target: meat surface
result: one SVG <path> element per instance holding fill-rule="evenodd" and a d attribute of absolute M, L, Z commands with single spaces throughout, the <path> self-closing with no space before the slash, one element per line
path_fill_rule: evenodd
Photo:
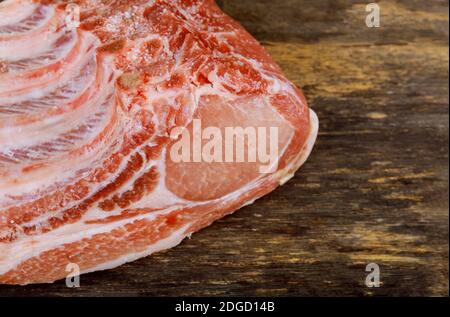
<path fill-rule="evenodd" d="M 318 119 L 308 107 L 301 91 L 288 81 L 268 54 L 241 26 L 221 11 L 212 0 L 75 0 L 80 10 L 80 24 L 74 27 L 78 11 L 68 7 L 68 1 L 8 0 L 0 3 L 0 283 L 13 284 L 46 283 L 65 278 L 67 265 L 73 263 L 79 266 L 82 273 L 113 268 L 122 264 L 177 245 L 187 236 L 265 195 L 290 179 L 307 158 L 317 137 Z M 237 152 L 231 155 L 232 160 L 198 160 L 193 152 L 188 155 L 189 160 L 174 160 L 172 149 L 186 134 L 195 139 L 197 122 L 225 133 L 228 127 L 255 128 L 277 132 L 276 159 L 266 171 L 262 171 L 260 162 L 248 159 L 239 161 Z M 260 136 L 266 150 L 270 140 L 267 136 Z M 244 142 L 251 149 L 251 137 Z M 200 147 L 208 142 L 201 140 Z"/>

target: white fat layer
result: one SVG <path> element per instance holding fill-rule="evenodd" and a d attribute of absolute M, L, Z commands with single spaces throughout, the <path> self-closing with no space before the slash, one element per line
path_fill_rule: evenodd
<path fill-rule="evenodd" d="M 58 20 L 56 16 L 56 11 L 53 7 L 47 6 L 41 7 L 39 8 L 44 11 L 45 16 L 31 29 L 29 29 L 29 24 L 27 27 L 27 22 L 23 23 L 19 21 L 18 26 L 20 27 L 24 27 L 25 29 L 18 32 L 9 32 L 7 31 L 0 34 L 1 39 L 3 43 L 1 44 L 8 44 L 3 47 L 10 50 L 11 55 L 16 52 L 12 49 L 15 46 L 20 46 L 20 43 L 25 40 L 31 42 L 37 46 L 42 39 L 47 39 L 51 34 L 56 32 L 58 25 Z M 22 10 L 19 6 L 15 11 L 10 13 L 10 15 L 15 15 L 17 11 Z M 34 36 L 36 31 L 40 31 L 43 34 L 40 36 Z M 0 30 L 6 28 L 12 24 L 8 24 L 8 26 L 0 26 Z"/>
<path fill-rule="evenodd" d="M 0 183 L 0 196 L 4 197 L 0 203 L 0 206 L 7 206 L 9 201 L 3 202 L 9 197 L 20 197 L 20 195 L 28 195 L 31 193 L 38 193 L 39 190 L 47 188 L 49 184 L 62 184 L 63 187 L 69 180 L 83 178 L 83 175 L 79 173 L 83 171 L 89 172 L 110 154 L 118 151 L 122 143 L 110 144 L 113 140 L 120 140 L 120 136 L 123 133 L 122 126 L 126 126 L 124 122 L 119 122 L 114 130 L 99 144 L 85 153 L 85 155 L 66 157 L 65 159 L 58 162 L 57 166 L 52 165 L 52 167 L 39 169 L 33 172 L 28 173 L 24 176 L 17 175 L 18 179 L 13 179 L 7 182 Z M 13 203 L 13 198 L 9 203 Z"/>
<path fill-rule="evenodd" d="M 88 135 L 93 135 L 109 121 L 112 114 L 112 110 L 119 111 L 117 115 L 119 120 L 113 129 L 104 140 L 94 147 L 90 147 L 83 155 L 73 155 L 62 160 L 48 168 L 42 168 L 25 174 L 21 172 L 21 165 L 10 165 L 0 164 L 0 172 L 5 168 L 8 176 L 3 177 L 0 181 L 0 206 L 4 207 L 14 202 L 10 199 L 8 203 L 7 197 L 17 197 L 23 195 L 28 195 L 45 188 L 50 184 L 64 183 L 69 180 L 80 177 L 79 171 L 90 170 L 100 160 L 105 158 L 107 154 L 119 149 L 120 142 L 113 146 L 112 141 L 122 139 L 118 136 L 123 135 L 123 131 L 129 124 L 129 118 L 121 114 L 119 106 L 109 106 L 104 108 L 105 113 L 92 131 L 88 129 Z M 99 108 L 102 104 L 97 101 L 105 98 L 112 90 L 112 84 L 107 86 L 106 82 L 111 72 L 108 68 L 113 61 L 108 57 L 102 65 L 104 83 L 100 85 L 105 88 L 95 95 L 93 100 L 76 110 L 60 116 L 50 117 L 24 128 L 26 137 L 16 138 L 20 133 L 20 126 L 18 131 L 8 133 L 6 129 L 0 129 L 0 136 L 3 135 L 6 143 L 11 141 L 16 148 L 20 145 L 24 147 L 32 143 L 33 135 L 42 144 L 46 138 L 54 137 L 67 131 L 76 126 L 86 122 L 87 118 L 94 113 L 92 109 Z M 79 140 L 74 144 L 74 148 L 81 146 L 89 142 L 89 138 Z M 41 125 L 46 125 L 49 131 L 45 134 L 46 129 L 40 129 Z M 7 145 L 1 151 L 9 150 Z M 15 134 L 15 138 L 10 137 Z"/>
<path fill-rule="evenodd" d="M 304 164 L 310 155 L 313 149 L 318 135 L 319 129 L 319 120 L 317 114 L 311 109 L 309 109 L 310 115 L 310 126 L 311 124 L 310 133 L 303 148 L 300 152 L 297 158 L 287 167 L 283 170 L 276 173 L 273 177 L 276 179 L 280 179 L 279 184 L 283 185 L 289 181 L 294 176 L 296 171 Z"/>
<path fill-rule="evenodd" d="M 139 201 L 133 204 L 132 207 L 137 209 L 142 208 L 148 208 L 148 206 L 158 209 L 160 208 L 165 209 L 175 205 L 182 205 L 184 206 L 189 205 L 190 202 L 179 197 L 175 195 L 167 189 L 165 182 L 166 176 L 166 171 L 165 167 L 166 163 L 165 158 L 166 154 L 166 150 L 164 150 L 161 155 L 161 159 L 155 162 L 157 168 L 160 175 L 159 180 L 157 186 L 154 191 Z"/>
<path fill-rule="evenodd" d="M 27 48 L 27 42 L 15 46 L 11 43 L 0 46 L 0 59 L 10 64 L 14 64 L 14 62 L 21 61 L 24 65 L 23 67 L 13 73 L 19 73 L 20 71 L 36 69 L 39 66 L 45 63 L 47 64 L 53 60 L 57 60 L 64 56 L 66 56 L 74 46 L 78 40 L 76 32 L 72 31 L 70 35 L 72 36 L 73 40 L 65 43 L 61 46 L 55 47 L 57 41 L 63 36 L 69 35 L 65 29 L 63 29 L 56 33 L 52 33 L 48 36 L 44 37 L 37 47 L 35 44 L 33 47 Z M 14 54 L 8 54 L 11 52 L 5 52 L 6 48 L 18 52 Z M 32 64 L 30 60 L 35 60 Z M 10 71 L 11 73 L 11 66 Z"/>
<path fill-rule="evenodd" d="M 59 82 L 65 77 L 66 73 L 80 66 L 79 63 L 85 60 L 88 55 L 86 53 L 91 46 L 100 42 L 92 35 L 85 33 L 85 35 L 75 39 L 81 42 L 79 51 L 74 60 L 69 63 L 65 61 L 57 71 L 48 71 L 32 81 L 25 76 L 24 78 L 21 73 L 15 74 L 8 74 L 0 76 L 0 95 L 2 99 L 22 93 L 19 92 L 24 90 L 28 93 L 34 90 L 29 87 L 41 89 L 50 83 Z M 46 67 L 49 65 L 59 62 L 63 57 L 60 56 L 60 60 L 49 60 L 46 66 L 42 64 L 42 67 Z M 50 46 L 48 39 L 43 40 Z M 14 48 L 14 50 L 19 50 L 18 48 Z M 39 71 L 40 69 L 34 70 Z"/>
<path fill-rule="evenodd" d="M 91 54 L 85 54 L 87 55 L 80 54 L 78 58 L 72 62 L 73 67 L 66 69 L 57 80 L 49 83 L 44 87 L 40 87 L 36 89 L 32 89 L 24 93 L 5 97 L 0 99 L 0 106 L 7 104 L 19 103 L 24 101 L 37 100 L 55 92 L 57 90 L 62 86 L 74 80 L 73 78 L 78 76 L 83 67 L 87 66 L 80 63 L 87 63 L 87 58 L 91 56 Z M 81 41 L 85 42 L 86 32 L 80 38 L 77 34 L 75 40 L 77 41 Z M 86 46 L 81 46 L 80 49 L 81 50 Z M 79 85 L 72 88 L 76 89 Z M 48 45 L 45 49 L 49 49 Z M 91 44 L 96 42 L 92 41 Z"/>
<path fill-rule="evenodd" d="M 2 145 L 2 152 L 10 148 L 25 148 L 36 144 L 40 144 L 57 139 L 59 135 L 66 133 L 87 122 L 90 117 L 95 114 L 103 103 L 108 94 L 112 93 L 112 87 L 108 87 L 105 80 L 101 86 L 102 90 L 98 91 L 90 97 L 90 100 L 74 110 L 66 110 L 60 115 L 53 115 L 38 121 L 32 124 L 6 127 L 0 130 L 0 142 Z M 90 78 L 86 78 L 84 85 L 92 85 L 94 80 L 95 72 Z M 65 101 L 66 105 L 62 104 L 54 108 L 60 108 L 67 107 L 70 101 Z M 78 95 L 84 92 L 87 87 L 79 87 L 84 90 L 78 91 Z M 74 98 L 78 97 L 74 93 Z M 99 128 L 103 127 L 99 123 Z M 11 138 L 12 134 L 16 137 Z M 92 54 L 89 58 L 93 58 Z"/>
<path fill-rule="evenodd" d="M 15 24 L 21 21 L 27 17 L 36 9 L 36 5 L 29 0 L 7 0 L 0 4 L 0 26 Z"/>
<path fill-rule="evenodd" d="M 187 230 L 189 229 L 192 224 L 188 224 L 173 232 L 169 237 L 159 240 L 155 244 L 151 245 L 145 250 L 141 252 L 133 253 L 129 253 L 121 257 L 108 262 L 103 263 L 99 266 L 93 267 L 81 272 L 83 274 L 98 271 L 106 270 L 115 268 L 126 263 L 132 262 L 136 260 L 164 250 L 172 248 L 179 244 L 190 234 Z"/>
<path fill-rule="evenodd" d="M 49 30 L 39 37 L 34 37 L 30 39 L 24 40 L 10 41 L 2 42 L 2 45 L 0 47 L 0 58 L 4 60 L 8 60 L 12 61 L 26 58 L 30 57 L 30 52 L 36 53 L 41 53 L 49 49 L 50 46 L 55 40 L 57 33 Z M 36 39 L 39 38 L 39 41 Z"/>

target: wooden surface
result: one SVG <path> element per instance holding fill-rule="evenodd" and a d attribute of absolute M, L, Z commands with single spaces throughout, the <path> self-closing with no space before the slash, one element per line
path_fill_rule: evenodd
<path fill-rule="evenodd" d="M 311 105 L 321 118 L 321 132 L 315 149 L 309 161 L 293 180 L 269 196 L 198 233 L 175 249 L 105 272 L 98 272 L 81 277 L 81 289 L 67 289 L 64 283 L 23 287 L 0 286 L 0 295 L 57 295 L 66 296 L 99 295 L 143 295 L 147 296 L 238 295 L 274 296 L 317 295 L 377 295 L 386 296 L 409 295 L 448 295 L 448 183 L 449 179 L 448 150 L 448 104 L 448 1 L 395 0 L 378 2 L 381 8 L 381 29 L 366 28 L 365 1 L 323 0 L 223 0 L 225 11 L 239 20 L 263 43 L 293 81 L 302 87 Z M 380 264 L 382 287 L 371 290 L 364 285 L 366 265 L 372 262 Z"/>

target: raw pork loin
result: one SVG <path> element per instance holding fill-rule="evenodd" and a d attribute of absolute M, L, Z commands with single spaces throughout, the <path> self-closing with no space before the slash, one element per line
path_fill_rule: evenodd
<path fill-rule="evenodd" d="M 218 8 L 212 0 L 78 0 L 80 24 L 74 28 L 71 18 L 76 16 L 76 10 L 68 11 L 68 1 L 8 0 L 0 4 L 0 283 L 19 284 L 52 282 L 66 277 L 68 263 L 77 263 L 82 273 L 113 268 L 122 264 L 177 245 L 186 237 L 270 192 L 291 178 L 310 153 L 317 134 L 318 121 L 299 90 L 284 77 L 280 69 L 251 35 Z M 184 131 L 192 131 L 193 119 L 201 119 L 203 127 L 277 127 L 279 151 L 273 173 L 261 173 L 258 164 L 250 162 L 177 162 L 169 157 L 170 148 L 178 139 L 171 137 L 172 128 L 185 127 Z"/>

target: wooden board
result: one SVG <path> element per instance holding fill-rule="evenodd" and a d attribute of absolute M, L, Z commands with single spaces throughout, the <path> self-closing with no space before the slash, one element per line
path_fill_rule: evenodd
<path fill-rule="evenodd" d="M 448 295 L 448 186 L 449 176 L 448 53 L 448 1 L 395 0 L 378 2 L 381 9 L 381 28 L 366 28 L 365 1 L 327 0 L 223 0 L 224 10 L 241 22 L 263 43 L 293 81 L 302 87 L 311 105 L 321 118 L 321 130 L 317 145 L 309 161 L 291 182 L 258 202 L 198 233 L 175 249 L 105 272 L 98 272 L 81 277 L 81 289 L 67 289 L 63 281 L 54 284 L 23 287 L 0 286 L 0 295 L 35 296 L 50 295 L 69 296 L 140 295 L 144 296 L 251 295 L 263 296 L 334 295 L 355 296 Z M 365 286 L 366 264 L 376 262 L 381 268 L 381 287 L 373 290 Z"/>

